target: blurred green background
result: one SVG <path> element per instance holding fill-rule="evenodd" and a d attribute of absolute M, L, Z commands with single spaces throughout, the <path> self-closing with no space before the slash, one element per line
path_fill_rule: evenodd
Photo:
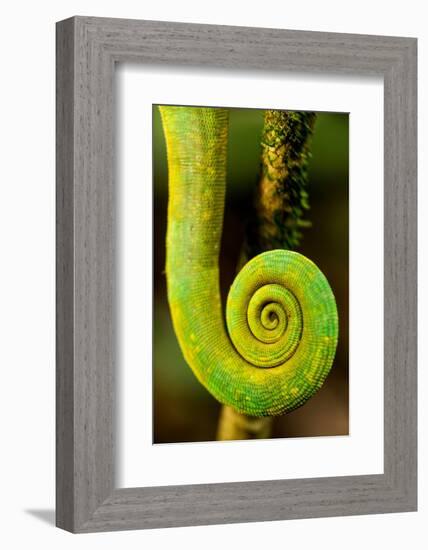
<path fill-rule="evenodd" d="M 339 343 L 333 367 L 321 390 L 302 407 L 293 412 L 274 419 L 272 437 L 290 437 L 348 435 L 348 220 L 349 116 L 343 113 L 318 113 L 312 140 L 308 188 L 311 210 L 304 216 L 311 221 L 312 227 L 305 230 L 299 251 L 314 261 L 328 278 L 336 298 L 339 315 Z M 197 380 L 183 358 L 173 330 L 166 297 L 165 260 L 166 213 L 168 196 L 166 150 L 158 107 L 153 105 L 154 241 L 153 381 L 154 416 L 153 421 L 153 443 L 191 442 L 215 440 L 218 420 L 221 406 Z M 227 186 L 223 235 L 220 258 L 221 288 L 223 305 L 236 272 L 236 266 L 244 235 L 247 212 L 252 201 L 260 165 L 260 140 L 263 122 L 263 111 L 256 109 L 235 109 L 230 109 Z"/>

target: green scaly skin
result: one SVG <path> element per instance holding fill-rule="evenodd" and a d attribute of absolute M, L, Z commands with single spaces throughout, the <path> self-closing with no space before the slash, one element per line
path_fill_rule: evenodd
<path fill-rule="evenodd" d="M 332 366 L 338 338 L 338 320 L 335 299 L 327 280 L 314 263 L 298 253 L 284 250 L 273 250 L 260 254 L 248 262 L 237 275 L 229 292 L 226 310 L 227 330 L 222 312 L 219 284 L 219 255 L 225 197 L 228 109 L 160 106 L 167 146 L 169 177 L 169 190 L 166 273 L 169 303 L 175 332 L 185 359 L 200 382 L 222 403 L 250 416 L 270 416 L 286 413 L 304 404 L 322 385 Z"/>

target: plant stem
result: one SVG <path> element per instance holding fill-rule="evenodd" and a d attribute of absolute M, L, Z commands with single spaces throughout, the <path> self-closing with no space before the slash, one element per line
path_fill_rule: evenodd
<path fill-rule="evenodd" d="M 246 237 L 238 263 L 237 272 L 251 258 L 265 251 L 279 248 L 293 250 L 299 245 L 302 235 L 301 229 L 310 226 L 310 221 L 305 219 L 305 214 L 309 210 L 308 195 L 306 188 L 308 176 L 308 165 L 310 158 L 310 139 L 312 135 L 316 117 L 314 112 L 266 110 L 261 142 L 261 162 L 260 175 L 256 189 L 253 212 L 246 230 Z M 228 406 L 223 406 L 220 415 L 217 436 L 217 440 L 261 439 L 270 437 L 273 419 L 269 417 L 250 417 L 240 413 Z"/>
<path fill-rule="evenodd" d="M 271 433 L 271 426 L 273 421 L 273 417 L 253 417 L 238 412 L 230 406 L 223 405 L 221 411 L 218 428 L 217 436 L 217 440 L 236 440 L 259 439 L 269 438 Z"/>

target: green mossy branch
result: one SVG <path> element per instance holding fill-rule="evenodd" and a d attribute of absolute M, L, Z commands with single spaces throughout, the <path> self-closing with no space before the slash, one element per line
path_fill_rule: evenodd
<path fill-rule="evenodd" d="M 248 260 L 262 252 L 278 248 L 291 249 L 298 248 L 302 235 L 302 229 L 311 225 L 304 215 L 310 209 L 306 187 L 308 178 L 308 165 L 311 157 L 310 144 L 316 118 L 316 114 L 312 112 L 302 112 L 267 110 L 264 116 L 264 123 L 261 142 L 262 147 L 260 176 L 255 194 L 254 209 L 246 234 L 246 238 L 237 267 L 238 273 Z M 272 426 L 272 417 L 256 418 L 242 414 L 227 406 L 223 406 L 220 414 L 217 437 L 218 440 L 260 439 L 270 437 Z"/>
<path fill-rule="evenodd" d="M 307 188 L 308 166 L 311 157 L 310 143 L 317 114 L 310 112 L 267 110 L 264 117 L 264 124 L 261 142 L 261 169 L 255 197 L 254 212 L 247 231 L 246 256 L 250 258 L 264 251 L 281 248 L 293 250 L 297 248 L 302 237 L 302 229 L 310 226 L 310 222 L 305 217 L 309 207 Z"/>

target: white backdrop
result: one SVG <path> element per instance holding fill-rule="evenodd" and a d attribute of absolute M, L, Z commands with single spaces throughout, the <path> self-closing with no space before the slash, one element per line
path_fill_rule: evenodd
<path fill-rule="evenodd" d="M 237 545 L 251 549 L 272 544 L 309 549 L 314 547 L 336 549 L 384 546 L 394 550 L 404 547 L 420 548 L 424 545 L 411 539 L 426 538 L 428 487 L 426 469 L 420 468 L 420 509 L 419 513 L 174 529 L 73 536 L 52 527 L 54 499 L 54 91 L 54 22 L 74 14 L 331 31 L 414 36 L 419 37 L 419 98 L 420 153 L 419 157 L 420 213 L 427 204 L 427 164 L 423 154 L 427 148 L 428 109 L 423 99 L 427 96 L 428 32 L 424 15 L 424 3 L 417 0 L 401 2 L 361 0 L 350 3 L 330 0 L 286 3 L 282 0 L 252 5 L 243 0 L 206 3 L 199 0 L 159 1 L 152 3 L 105 0 L 70 0 L 66 3 L 51 1 L 32 2 L 16 0 L 3 6 L 0 38 L 2 47 L 1 122 L 2 151 L 1 162 L 0 233 L 2 262 L 0 292 L 1 337 L 0 356 L 3 378 L 0 388 L 1 467 L 2 477 L 0 507 L 1 520 L 0 543 L 7 548 L 32 546 L 46 550 L 61 548 L 163 548 L 216 548 Z M 427 462 L 427 402 L 420 399 L 419 424 L 426 429 L 419 431 L 420 465 Z M 428 228 L 425 216 L 420 215 L 421 280 L 427 280 L 428 272 L 423 237 Z M 420 289 L 420 334 L 427 334 L 426 285 Z M 420 368 L 419 395 L 426 395 L 428 375 Z M 420 365 L 428 360 L 426 346 L 421 346 Z"/>

